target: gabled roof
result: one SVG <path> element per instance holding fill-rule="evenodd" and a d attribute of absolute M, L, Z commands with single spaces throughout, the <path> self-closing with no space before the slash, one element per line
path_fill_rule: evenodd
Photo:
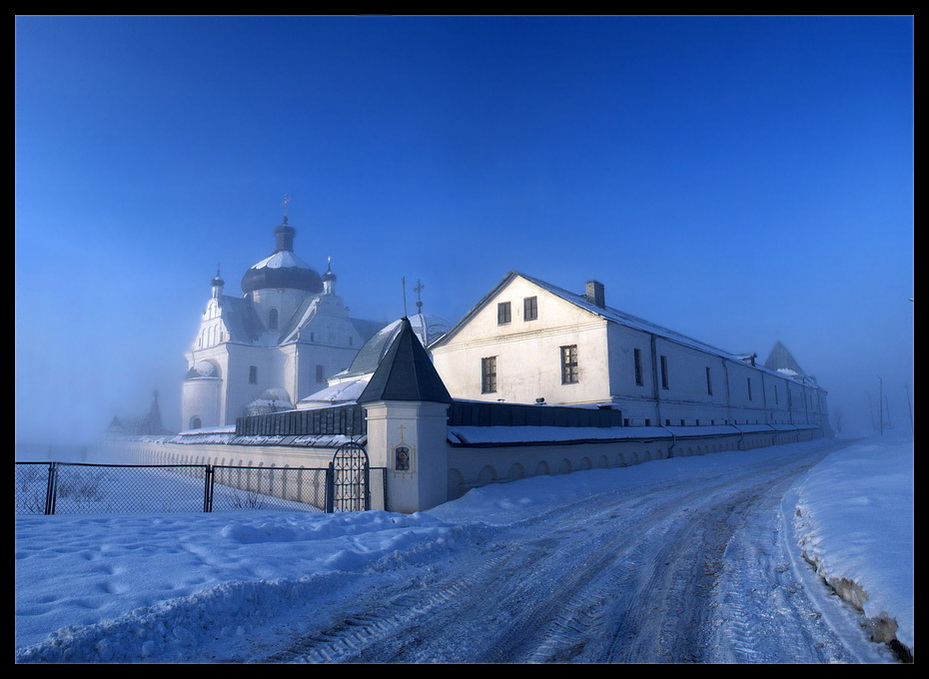
<path fill-rule="evenodd" d="M 573 305 L 607 321 L 653 334 L 676 343 L 733 361 L 744 362 L 743 356 L 729 352 L 619 310 L 608 306 L 599 306 L 590 301 L 586 295 L 570 292 L 541 280 L 512 270 L 501 282 L 476 305 L 444 336 L 430 345 L 430 349 L 442 346 L 450 339 L 496 296 L 505 287 L 515 278 L 519 277 L 560 298 Z M 756 369 L 765 370 L 770 368 L 755 365 Z M 780 376 L 786 375 L 781 371 Z"/>
<path fill-rule="evenodd" d="M 369 340 L 387 324 L 384 322 L 353 318 L 348 318 L 365 343 Z"/>
<path fill-rule="evenodd" d="M 434 367 L 428 354 L 415 334 L 409 320 L 405 317 L 400 320 L 400 328 L 367 385 L 356 401 L 360 404 L 386 400 L 395 401 L 418 401 L 449 403 L 453 400 Z"/>
<path fill-rule="evenodd" d="M 297 339 L 298 331 L 310 321 L 315 314 L 319 303 L 319 295 L 311 295 L 303 300 L 300 305 L 291 317 L 286 322 L 281 330 L 278 342 L 280 344 Z"/>
<path fill-rule="evenodd" d="M 254 310 L 246 299 L 223 295 L 222 300 L 222 317 L 231 336 L 231 341 L 239 343 L 252 343 L 258 340 L 262 333 L 262 326 Z"/>
<path fill-rule="evenodd" d="M 583 310 L 606 320 L 654 334 L 700 350 L 738 360 L 737 355 L 712 346 L 614 308 L 607 306 L 599 306 L 590 301 L 584 294 L 573 293 L 536 278 L 512 270 L 499 284 L 474 307 L 443 337 L 431 345 L 431 347 L 440 346 L 453 336 L 511 281 L 517 277 L 524 279 Z"/>
<path fill-rule="evenodd" d="M 349 368 L 337 374 L 341 378 L 354 377 L 373 374 L 384 359 L 396 339 L 402 331 L 402 318 L 381 328 L 363 345 L 354 358 Z"/>
<path fill-rule="evenodd" d="M 300 336 L 300 332 L 320 311 L 320 304 L 327 295 L 312 295 L 303 300 L 293 315 L 285 324 L 279 334 L 278 345 L 297 340 Z M 361 337 L 362 342 L 366 342 L 383 327 L 385 323 L 352 318 L 346 319 Z"/>

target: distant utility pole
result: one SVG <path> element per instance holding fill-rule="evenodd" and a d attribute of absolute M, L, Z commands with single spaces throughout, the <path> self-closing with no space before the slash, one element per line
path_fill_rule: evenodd
<path fill-rule="evenodd" d="M 883 408 L 884 410 L 883 401 L 883 380 L 879 375 L 878 377 L 880 385 L 879 398 L 879 408 L 880 430 L 880 434 L 883 435 Z"/>

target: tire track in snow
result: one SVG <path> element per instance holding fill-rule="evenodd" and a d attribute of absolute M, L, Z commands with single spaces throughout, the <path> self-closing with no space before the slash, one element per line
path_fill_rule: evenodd
<path fill-rule="evenodd" d="M 408 586 L 393 577 L 387 591 L 371 589 L 357 595 L 341 620 L 306 632 L 284 648 L 255 662 L 478 663 L 549 662 L 775 662 L 789 657 L 798 662 L 824 662 L 849 655 L 818 653 L 822 632 L 782 580 L 786 556 L 768 554 L 753 543 L 791 482 L 832 450 L 825 448 L 752 466 L 737 473 L 602 494 L 575 502 L 512 526 L 485 531 L 475 536 L 472 546 L 426 567 L 397 566 L 410 575 Z M 754 588 L 754 597 L 739 593 Z"/>

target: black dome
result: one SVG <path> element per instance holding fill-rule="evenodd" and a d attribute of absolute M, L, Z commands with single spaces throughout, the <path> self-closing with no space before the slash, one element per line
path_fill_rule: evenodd
<path fill-rule="evenodd" d="M 275 231 L 276 249 L 273 254 L 250 268 L 242 278 L 241 286 L 245 294 L 261 289 L 285 288 L 301 290 L 315 294 L 323 292 L 323 284 L 320 275 L 301 260 L 293 252 L 294 228 L 289 226 L 285 217 L 283 222 Z"/>
<path fill-rule="evenodd" d="M 308 267 L 287 266 L 273 267 L 256 265 L 247 271 L 243 277 L 241 284 L 243 292 L 247 293 L 260 289 L 283 288 L 302 290 L 315 294 L 323 292 L 323 284 L 319 274 Z"/>

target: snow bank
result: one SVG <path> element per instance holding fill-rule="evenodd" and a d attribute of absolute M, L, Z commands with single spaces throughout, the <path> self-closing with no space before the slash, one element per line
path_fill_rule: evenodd
<path fill-rule="evenodd" d="M 453 550 L 455 528 L 427 514 L 397 514 L 378 511 L 337 514 L 317 514 L 251 511 L 242 513 L 154 515 L 29 516 L 17 518 L 16 583 L 16 647 L 30 646 L 48 639 L 41 649 L 25 650 L 17 657 L 22 662 L 59 662 L 68 660 L 60 654 L 66 646 L 71 658 L 93 662 L 118 661 L 114 644 L 122 646 L 123 636 L 150 643 L 147 651 L 134 641 L 119 652 L 121 660 L 141 659 L 202 629 L 200 642 L 209 643 L 215 630 L 234 630 L 249 623 L 241 618 L 259 595 L 266 614 L 271 611 L 266 602 L 283 602 L 294 596 L 294 586 L 309 595 L 329 574 L 356 571 L 386 555 L 414 550 L 423 542 L 431 549 Z M 107 650 L 95 649 L 100 642 Z"/>
<path fill-rule="evenodd" d="M 838 593 L 861 610 L 873 622 L 875 640 L 889 642 L 892 635 L 912 653 L 915 641 L 913 547 L 914 543 L 913 440 L 886 435 L 848 448 L 831 455 L 813 469 L 797 486 L 798 504 L 794 523 L 803 555 Z"/>

